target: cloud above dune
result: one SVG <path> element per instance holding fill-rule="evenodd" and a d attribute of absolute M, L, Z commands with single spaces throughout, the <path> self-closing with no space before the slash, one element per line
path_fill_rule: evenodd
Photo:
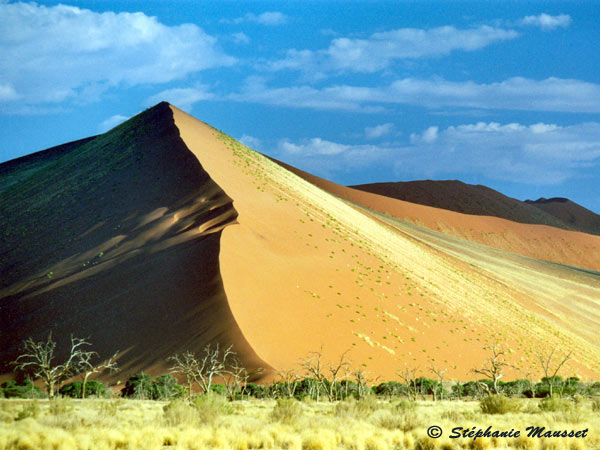
<path fill-rule="evenodd" d="M 496 42 L 518 38 L 519 33 L 513 30 L 485 26 L 469 29 L 458 29 L 452 26 L 445 26 L 429 29 L 402 28 L 390 31 L 375 33 L 366 38 L 334 38 L 327 49 L 313 51 L 289 49 L 284 59 L 268 62 L 264 67 L 269 70 L 297 70 L 320 73 L 332 71 L 344 71 L 364 73 L 373 73 L 387 68 L 396 60 L 441 57 L 456 51 L 475 51 Z"/>
<path fill-rule="evenodd" d="M 320 175 L 333 175 L 358 169 L 394 166 L 398 177 L 416 179 L 454 177 L 462 175 L 484 176 L 491 179 L 535 185 L 553 185 L 581 175 L 587 169 L 600 167 L 600 123 L 595 122 L 566 126 L 542 123 L 527 125 L 516 123 L 479 122 L 473 124 L 445 127 L 431 126 L 420 132 L 411 134 L 408 142 L 396 142 L 379 145 L 352 145 L 316 138 L 295 142 L 286 139 L 280 142 L 276 151 L 278 156 L 287 162 Z"/>
<path fill-rule="evenodd" d="M 220 51 L 216 39 L 194 24 L 168 26 L 142 13 L 99 13 L 72 6 L 60 5 L 49 7 L 32 3 L 0 3 L 0 17 L 3 24 L 0 28 L 0 86 L 12 86 L 14 93 L 24 104 L 34 104 L 70 101 L 75 102 L 86 102 L 98 99 L 108 90 L 117 86 L 163 83 L 184 78 L 188 74 L 216 67 L 231 65 L 236 60 Z M 1 93 L 0 100 L 12 100 Z"/>
<path fill-rule="evenodd" d="M 524 17 L 521 21 L 521 25 L 526 25 L 535 26 L 540 28 L 545 31 L 549 31 L 558 28 L 567 28 L 571 24 L 572 20 L 569 15 L 562 14 L 554 16 L 544 13 L 536 16 L 533 15 Z"/>
<path fill-rule="evenodd" d="M 432 109 L 437 109 L 449 107 L 470 109 L 497 110 L 548 111 L 575 113 L 600 113 L 600 85 L 576 79 L 547 78 L 542 80 L 537 80 L 520 77 L 513 77 L 500 82 L 486 83 L 479 83 L 472 81 L 450 81 L 442 79 L 421 79 L 411 78 L 399 79 L 387 85 L 376 87 L 341 85 L 326 86 L 317 88 L 305 85 L 289 87 L 271 87 L 266 85 L 263 80 L 255 79 L 247 83 L 242 91 L 228 96 L 232 100 L 300 108 L 348 111 L 377 112 L 394 105 L 415 105 Z"/>
<path fill-rule="evenodd" d="M 254 23 L 267 26 L 276 26 L 285 24 L 289 18 L 286 15 L 280 12 L 272 11 L 268 11 L 260 14 L 248 13 L 243 16 L 232 19 L 222 19 L 221 22 L 224 23 L 240 24 L 243 23 Z"/>

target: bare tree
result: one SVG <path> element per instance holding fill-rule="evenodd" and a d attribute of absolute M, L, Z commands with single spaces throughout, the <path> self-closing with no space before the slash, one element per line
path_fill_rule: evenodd
<path fill-rule="evenodd" d="M 440 400 L 444 401 L 443 400 L 443 396 L 444 392 L 443 381 L 444 376 L 448 369 L 441 369 L 437 368 L 431 363 L 430 367 L 430 371 L 435 374 L 438 378 L 439 382 L 440 396 Z M 437 389 L 435 387 L 433 390 L 434 397 L 434 401 L 438 400 L 437 399 L 436 397 L 436 393 Z"/>
<path fill-rule="evenodd" d="M 537 356 L 545 376 L 545 381 L 549 388 L 549 394 L 551 398 L 553 394 L 553 387 L 555 383 L 558 372 L 562 367 L 572 356 L 572 350 L 560 357 L 557 353 L 555 356 L 556 348 L 552 348 L 551 350 L 547 349 L 538 349 Z"/>
<path fill-rule="evenodd" d="M 361 367 L 353 370 L 352 375 L 354 379 L 357 386 L 357 395 L 359 399 L 366 397 L 370 392 L 370 388 L 369 386 L 372 380 L 368 379 L 368 373 Z"/>
<path fill-rule="evenodd" d="M 54 398 L 57 389 L 60 388 L 61 383 L 70 377 L 82 371 L 82 361 L 87 361 L 97 352 L 85 351 L 82 347 L 92 345 L 84 339 L 76 338 L 71 335 L 71 347 L 67 360 L 59 364 L 54 363 L 56 343 L 52 338 L 52 334 L 50 332 L 46 341 L 36 342 L 30 337 L 23 342 L 23 353 L 12 363 L 17 370 L 32 372 L 34 378 L 41 378 L 44 383 L 49 398 Z"/>
<path fill-rule="evenodd" d="M 403 380 L 407 387 L 407 393 L 410 400 L 416 400 L 417 394 L 417 376 L 418 368 L 411 368 L 407 367 L 402 371 L 398 371 L 397 373 L 402 380 Z"/>
<path fill-rule="evenodd" d="M 502 345 L 501 345 L 496 338 L 493 343 L 483 347 L 483 349 L 488 350 L 493 354 L 489 357 L 488 357 L 480 369 L 472 369 L 471 372 L 482 375 L 491 380 L 493 384 L 493 390 L 496 395 L 500 393 L 499 388 L 499 381 L 504 375 L 504 371 L 506 367 L 513 367 L 505 359 L 505 351 Z M 484 387 L 488 394 L 490 394 L 489 389 L 483 383 L 482 387 Z"/>
<path fill-rule="evenodd" d="M 218 342 L 213 349 L 212 344 L 207 344 L 204 349 L 204 354 L 201 358 L 197 358 L 193 352 L 186 352 L 181 355 L 175 355 L 169 358 L 174 364 L 170 370 L 185 376 L 188 389 L 188 399 L 191 399 L 193 384 L 198 384 L 203 393 L 210 393 L 212 384 L 214 378 L 223 375 L 230 361 L 235 355 L 231 346 L 221 352 Z"/>
<path fill-rule="evenodd" d="M 225 389 L 230 400 L 235 400 L 237 392 L 243 393 L 247 384 L 250 375 L 246 369 L 241 364 L 237 357 L 232 357 L 229 367 L 222 373 Z"/>
<path fill-rule="evenodd" d="M 313 380 L 309 386 L 309 396 L 319 402 L 321 388 L 326 386 L 327 381 L 323 372 L 322 357 L 322 346 L 320 352 L 311 352 L 307 358 L 301 362 L 300 366 L 305 369 L 307 376 Z"/>
<path fill-rule="evenodd" d="M 97 364 L 92 363 L 92 358 L 98 356 L 98 352 L 85 352 L 81 357 L 79 368 L 83 375 L 82 392 L 82 398 L 85 398 L 86 394 L 86 387 L 88 379 L 91 375 L 107 370 L 112 372 L 118 369 L 116 359 L 119 351 L 116 351 L 111 357 Z"/>
<path fill-rule="evenodd" d="M 346 357 L 350 350 L 347 350 L 341 354 L 338 362 L 334 364 L 329 364 L 328 370 L 331 375 L 331 380 L 327 382 L 329 382 L 328 397 L 330 401 L 334 401 L 338 400 L 338 382 L 346 377 L 351 366 L 350 362 L 346 358 Z"/>
<path fill-rule="evenodd" d="M 291 398 L 294 397 L 300 378 L 299 374 L 292 370 L 284 370 L 277 373 L 280 378 L 281 378 L 283 390 L 283 394 L 287 397 Z"/>

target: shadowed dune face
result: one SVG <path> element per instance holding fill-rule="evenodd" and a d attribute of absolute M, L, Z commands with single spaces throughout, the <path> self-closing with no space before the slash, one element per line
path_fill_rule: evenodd
<path fill-rule="evenodd" d="M 69 334 L 88 338 L 103 358 L 121 349 L 119 364 L 126 374 L 142 370 L 154 373 L 165 371 L 168 366 L 166 359 L 175 353 L 190 350 L 200 353 L 207 343 L 232 344 L 250 370 L 268 366 L 257 358 L 238 328 L 229 308 L 220 273 L 219 256 L 222 229 L 235 221 L 237 214 L 230 199 L 208 175 L 180 139 L 168 105 L 163 102 L 113 130 L 67 152 L 55 160 L 52 151 L 45 162 L 38 153 L 41 169 L 4 190 L 0 195 L 3 251 L 0 257 L 1 284 L 0 289 L 0 340 L 2 372 L 8 372 L 7 363 L 17 356 L 22 340 L 30 336 L 41 341 L 51 330 L 61 349 L 67 346 Z"/>
<path fill-rule="evenodd" d="M 513 261 L 502 252 L 477 256 L 483 250 L 434 240 L 390 224 L 331 195 L 281 166 L 173 107 L 175 121 L 183 140 L 211 176 L 233 200 L 238 216 L 237 223 L 223 230 L 220 262 L 225 288 L 236 321 L 258 355 L 276 369 L 301 370 L 297 363 L 311 352 L 322 350 L 325 368 L 347 350 L 355 368 L 363 368 L 372 378 L 397 379 L 397 371 L 407 367 L 420 367 L 423 375 L 429 375 L 428 365 L 449 369 L 448 377 L 471 379 L 470 369 L 480 366 L 487 356 L 483 348 L 494 336 L 504 342 L 516 369 L 506 377 L 524 376 L 527 371 L 538 373 L 535 348 L 548 345 L 574 350 L 574 360 L 567 369 L 585 376 L 595 376 L 599 371 L 600 347 L 589 337 L 590 326 L 598 325 L 600 286 L 597 274 L 580 275 L 577 271 L 536 267 L 537 261 Z M 581 317 L 586 316 L 585 331 L 580 332 L 576 326 L 564 327 L 575 304 L 583 306 Z M 546 289 L 538 299 L 535 288 L 542 288 L 549 279 L 558 290 Z M 571 295 L 568 307 L 560 298 L 567 290 Z M 527 264 L 527 271 L 520 273 L 520 264 Z"/>

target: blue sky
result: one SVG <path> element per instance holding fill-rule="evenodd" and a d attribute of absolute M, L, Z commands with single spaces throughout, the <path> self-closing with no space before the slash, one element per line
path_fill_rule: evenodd
<path fill-rule="evenodd" d="M 566 196 L 600 213 L 600 2 L 497 2 L 271 1 L 91 1 L 22 3 L 0 0 L 0 162 L 65 142 L 102 132 L 164 99 L 260 151 L 311 172 L 343 184 L 424 179 L 459 179 L 469 183 L 484 184 L 519 199 Z"/>

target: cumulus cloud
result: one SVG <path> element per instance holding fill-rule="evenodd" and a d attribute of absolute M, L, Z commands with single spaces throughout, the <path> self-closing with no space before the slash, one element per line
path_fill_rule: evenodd
<path fill-rule="evenodd" d="M 185 111 L 189 112 L 194 104 L 200 101 L 211 100 L 216 97 L 209 91 L 207 86 L 203 85 L 197 85 L 196 87 L 188 88 L 176 88 L 165 90 L 156 94 L 149 98 L 146 102 L 148 106 L 156 104 L 162 101 L 166 101 L 175 106 Z"/>
<path fill-rule="evenodd" d="M 543 13 L 537 16 L 526 16 L 521 20 L 521 24 L 525 25 L 529 25 L 538 27 L 545 31 L 552 30 L 558 28 L 567 28 L 571 24 L 572 20 L 569 15 L 562 14 L 554 16 L 549 15 L 545 13 Z"/>
<path fill-rule="evenodd" d="M 470 29 L 458 29 L 452 26 L 446 26 L 430 29 L 422 29 L 406 28 L 372 34 L 367 39 L 345 38 L 332 39 L 328 48 L 318 51 L 289 49 L 284 59 L 270 62 L 265 67 L 270 70 L 299 70 L 319 73 L 330 71 L 343 71 L 371 73 L 385 69 L 395 60 L 439 57 L 447 55 L 454 51 L 474 51 L 500 41 L 518 38 L 519 32 L 487 26 Z"/>
<path fill-rule="evenodd" d="M 0 3 L 0 15 L 2 22 L 0 29 L 0 85 L 10 85 L 21 102 L 31 104 L 69 100 L 83 102 L 97 99 L 104 91 L 119 85 L 130 86 L 139 84 L 162 83 L 184 78 L 188 74 L 210 68 L 234 64 L 235 59 L 224 54 L 218 47 L 216 40 L 195 25 L 166 26 L 153 17 L 140 13 L 98 13 L 77 7 L 61 5 L 49 7 L 32 3 Z"/>
<path fill-rule="evenodd" d="M 99 132 L 103 133 L 113 128 L 122 123 L 130 118 L 131 117 L 120 115 L 114 115 L 102 122 L 99 127 Z"/>
<path fill-rule="evenodd" d="M 579 80 L 554 78 L 536 80 L 519 77 L 515 77 L 499 82 L 484 84 L 471 81 L 455 82 L 442 79 L 432 79 L 428 80 L 409 78 L 397 80 L 387 86 L 373 87 L 338 85 L 316 88 L 309 86 L 300 86 L 273 88 L 269 87 L 260 79 L 252 79 L 241 92 L 229 96 L 231 100 L 277 105 L 298 108 L 323 109 L 346 111 L 378 112 L 392 104 L 408 104 L 434 108 L 453 107 L 486 110 L 509 110 L 548 111 L 578 113 L 600 113 L 600 85 Z"/>
<path fill-rule="evenodd" d="M 398 169 L 401 173 L 429 177 L 461 174 L 474 174 L 483 175 L 491 179 L 498 179 L 528 184 L 542 185 L 557 184 L 577 176 L 579 169 L 600 165 L 600 123 L 586 123 L 564 127 L 553 124 L 538 123 L 530 125 L 515 123 L 502 124 L 495 122 L 480 122 L 476 123 L 449 127 L 440 131 L 437 127 L 431 127 L 421 133 L 411 135 L 411 146 L 405 148 Z M 432 128 L 436 128 L 435 139 L 430 139 Z"/>
<path fill-rule="evenodd" d="M 288 139 L 281 140 L 275 152 L 277 158 L 295 166 L 322 176 L 330 176 L 342 172 L 348 172 L 358 169 L 363 170 L 368 167 L 373 167 L 385 160 L 389 163 L 394 151 L 391 147 L 360 144 L 356 145 L 338 143 L 317 137 L 296 142 L 292 142 Z"/>
<path fill-rule="evenodd" d="M 596 170 L 600 165 L 600 123 L 596 122 L 564 126 L 554 124 L 538 123 L 526 125 L 518 123 L 478 122 L 443 128 L 434 126 L 410 135 L 410 142 L 387 142 L 381 145 L 353 145 L 316 138 L 295 142 L 288 139 L 280 141 L 277 150 L 277 157 L 288 163 L 321 176 L 332 176 L 355 171 L 362 173 L 367 168 L 384 171 L 393 164 L 396 178 L 417 179 L 469 176 L 534 185 L 555 185 L 578 177 L 587 170 Z"/>
<path fill-rule="evenodd" d="M 260 150 L 262 146 L 262 141 L 258 138 L 248 135 L 244 134 L 241 138 L 238 139 L 241 143 L 252 149 L 256 150 Z"/>
<path fill-rule="evenodd" d="M 392 123 L 387 123 L 379 125 L 372 127 L 365 127 L 365 133 L 366 137 L 370 139 L 376 139 L 387 135 L 393 130 L 394 126 Z"/>
<path fill-rule="evenodd" d="M 269 11 L 260 14 L 248 13 L 241 17 L 236 18 L 231 20 L 224 19 L 220 21 L 224 23 L 229 23 L 238 24 L 246 22 L 252 23 L 256 23 L 262 25 L 271 26 L 284 25 L 287 21 L 287 16 L 280 12 Z"/>

